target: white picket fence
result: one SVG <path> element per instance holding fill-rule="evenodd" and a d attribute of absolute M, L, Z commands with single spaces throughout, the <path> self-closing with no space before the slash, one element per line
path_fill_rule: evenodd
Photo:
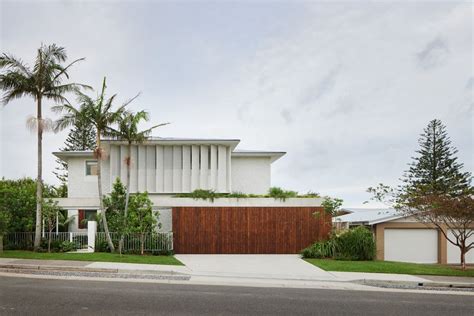
<path fill-rule="evenodd" d="M 148 252 L 169 251 L 173 251 L 173 232 L 167 233 L 150 233 L 144 234 L 144 251 Z M 46 233 L 42 234 L 42 239 L 48 240 L 51 235 L 51 241 L 57 241 L 61 242 L 68 241 L 74 243 L 76 249 L 87 249 L 88 245 L 88 237 L 87 232 L 55 232 L 51 233 Z M 4 236 L 4 247 L 11 249 L 33 249 L 35 232 L 17 232 L 15 233 L 9 233 Z M 137 233 L 124 234 L 124 252 L 140 252 L 141 244 L 140 245 L 141 235 Z M 105 245 L 106 241 L 106 237 L 104 232 L 96 232 L 96 251 L 99 244 Z M 117 246 L 120 239 L 120 233 L 110 233 L 113 243 Z"/>
<path fill-rule="evenodd" d="M 81 232 L 54 232 L 52 233 L 42 233 L 42 239 L 47 240 L 51 237 L 51 241 L 57 241 L 62 242 L 67 241 L 75 243 L 75 249 L 86 249 L 88 240 L 87 233 Z M 8 248 L 21 249 L 29 249 L 33 248 L 34 244 L 35 232 L 16 232 L 6 234 L 4 238 L 4 243 Z"/>
<path fill-rule="evenodd" d="M 150 233 L 144 234 L 143 238 L 144 242 L 144 251 L 148 252 L 161 251 L 173 251 L 173 232 L 163 233 L 159 233 Z M 135 252 L 139 252 L 141 246 L 140 242 L 141 238 L 141 234 L 137 233 L 129 233 L 124 235 L 124 251 Z M 106 243 L 106 236 L 104 232 L 98 232 L 96 235 L 96 246 L 99 242 Z M 110 233 L 111 238 L 115 246 L 117 246 L 120 239 L 120 233 Z"/>

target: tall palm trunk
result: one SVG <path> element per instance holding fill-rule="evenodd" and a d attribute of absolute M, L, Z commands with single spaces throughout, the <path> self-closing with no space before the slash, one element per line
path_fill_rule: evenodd
<path fill-rule="evenodd" d="M 41 238 L 42 208 L 42 191 L 43 187 L 42 178 L 42 136 L 43 132 L 42 115 L 42 99 L 40 95 L 37 98 L 37 177 L 36 186 L 37 184 L 36 193 L 36 215 L 35 232 L 34 249 L 38 250 L 40 246 Z"/>
<path fill-rule="evenodd" d="M 102 221 L 104 228 L 105 233 L 107 242 L 111 252 L 115 252 L 115 248 L 111 239 L 106 216 L 106 212 L 103 206 L 103 195 L 102 188 L 101 165 L 102 156 L 101 147 L 100 136 L 100 132 L 98 129 L 97 134 L 97 169 L 98 185 L 98 189 L 100 205 L 100 210 L 102 217 Z"/>
<path fill-rule="evenodd" d="M 127 225 L 128 211 L 129 200 L 130 194 L 130 179 L 131 157 L 131 143 L 129 142 L 127 150 L 128 151 L 126 161 L 126 166 L 127 170 L 126 175 L 126 195 L 124 213 L 124 228 L 126 229 Z M 123 247 L 124 241 L 124 234 L 122 233 L 120 241 L 119 250 L 120 254 L 122 254 Z"/>
<path fill-rule="evenodd" d="M 131 159 L 131 143 L 129 143 L 128 146 L 128 159 L 127 164 L 126 185 L 127 189 L 126 193 L 125 208 L 124 212 L 125 218 L 125 224 L 127 223 L 128 207 L 129 203 L 130 191 L 130 179 Z"/>

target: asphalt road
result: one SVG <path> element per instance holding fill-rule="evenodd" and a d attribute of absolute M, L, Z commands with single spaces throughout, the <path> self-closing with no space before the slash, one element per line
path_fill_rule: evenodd
<path fill-rule="evenodd" d="M 37 315 L 70 315 L 89 314 L 112 315 L 122 314 L 139 315 L 174 314 L 178 315 L 247 314 L 270 315 L 403 315 L 474 315 L 474 296 L 376 292 L 304 289 L 262 288 L 215 286 L 179 285 L 121 282 L 84 281 L 68 280 L 53 280 L 7 277 L 0 277 L 0 315 L 20 314 Z"/>

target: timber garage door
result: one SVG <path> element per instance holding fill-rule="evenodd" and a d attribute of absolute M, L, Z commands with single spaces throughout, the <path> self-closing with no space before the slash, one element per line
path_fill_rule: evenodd
<path fill-rule="evenodd" d="M 173 230 L 174 252 L 184 254 L 271 254 L 298 253 L 316 240 L 326 239 L 329 233 L 331 225 L 331 217 L 318 207 L 178 207 L 173 209 Z M 320 216 L 313 216 L 314 212 L 319 212 Z"/>
<path fill-rule="evenodd" d="M 384 260 L 389 261 L 411 262 L 418 263 L 438 263 L 438 231 L 434 229 L 384 229 Z"/>

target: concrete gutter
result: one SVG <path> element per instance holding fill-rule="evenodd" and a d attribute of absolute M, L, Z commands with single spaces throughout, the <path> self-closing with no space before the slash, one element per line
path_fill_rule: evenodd
<path fill-rule="evenodd" d="M 67 271 L 82 272 L 90 272 L 111 273 L 118 273 L 119 271 L 118 269 L 102 268 L 90 268 L 86 267 L 68 266 L 43 265 L 22 264 L 0 264 L 0 270 L 8 269 L 21 270 L 36 270 L 55 271 L 59 271 L 63 272 Z"/>

